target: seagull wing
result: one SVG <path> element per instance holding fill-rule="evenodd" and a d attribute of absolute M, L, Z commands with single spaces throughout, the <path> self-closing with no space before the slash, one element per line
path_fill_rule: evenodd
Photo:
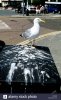
<path fill-rule="evenodd" d="M 31 29 L 26 30 L 23 34 L 22 32 L 22 37 L 26 38 L 30 38 L 31 34 Z"/>

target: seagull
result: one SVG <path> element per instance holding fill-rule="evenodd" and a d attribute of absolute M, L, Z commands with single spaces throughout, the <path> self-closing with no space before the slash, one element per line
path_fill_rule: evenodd
<path fill-rule="evenodd" d="M 39 18 L 35 18 L 33 22 L 34 24 L 32 28 L 31 26 L 31 28 L 26 30 L 26 31 L 19 35 L 22 37 L 26 39 L 33 40 L 31 39 L 35 40 L 35 38 L 39 35 L 40 27 L 39 22 L 44 22 L 45 24 L 45 21 Z"/>

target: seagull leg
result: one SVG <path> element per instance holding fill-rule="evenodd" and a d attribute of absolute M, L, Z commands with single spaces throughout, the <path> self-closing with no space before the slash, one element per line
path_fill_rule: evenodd
<path fill-rule="evenodd" d="M 35 39 L 32 40 L 32 45 L 35 45 Z"/>
<path fill-rule="evenodd" d="M 32 39 L 30 42 L 30 39 L 28 45 L 33 46 L 34 45 L 34 41 Z"/>
<path fill-rule="evenodd" d="M 32 41 L 28 40 L 30 41 L 26 44 L 28 45 L 32 45 Z"/>
<path fill-rule="evenodd" d="M 28 45 L 32 46 L 35 45 L 35 39 L 32 39 L 31 41 L 30 39 Z"/>

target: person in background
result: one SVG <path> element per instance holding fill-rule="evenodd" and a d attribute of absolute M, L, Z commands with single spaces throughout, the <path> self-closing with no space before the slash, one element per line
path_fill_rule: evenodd
<path fill-rule="evenodd" d="M 37 5 L 36 10 L 36 14 L 40 14 L 40 9 L 41 5 Z"/>

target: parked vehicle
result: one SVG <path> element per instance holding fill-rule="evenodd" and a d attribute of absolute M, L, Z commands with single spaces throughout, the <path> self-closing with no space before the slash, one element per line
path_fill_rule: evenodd
<path fill-rule="evenodd" d="M 45 2 L 45 4 L 47 7 L 48 14 L 49 13 L 61 13 L 61 2 Z"/>
<path fill-rule="evenodd" d="M 29 6 L 26 8 L 29 13 L 34 13 L 38 14 L 46 12 L 45 11 L 45 7 L 40 4 L 40 5 L 35 6 L 31 5 L 33 6 Z"/>
<path fill-rule="evenodd" d="M 28 5 L 27 7 L 26 5 L 26 10 L 30 11 L 28 12 L 31 13 L 36 13 L 36 7 L 32 5 Z"/>

